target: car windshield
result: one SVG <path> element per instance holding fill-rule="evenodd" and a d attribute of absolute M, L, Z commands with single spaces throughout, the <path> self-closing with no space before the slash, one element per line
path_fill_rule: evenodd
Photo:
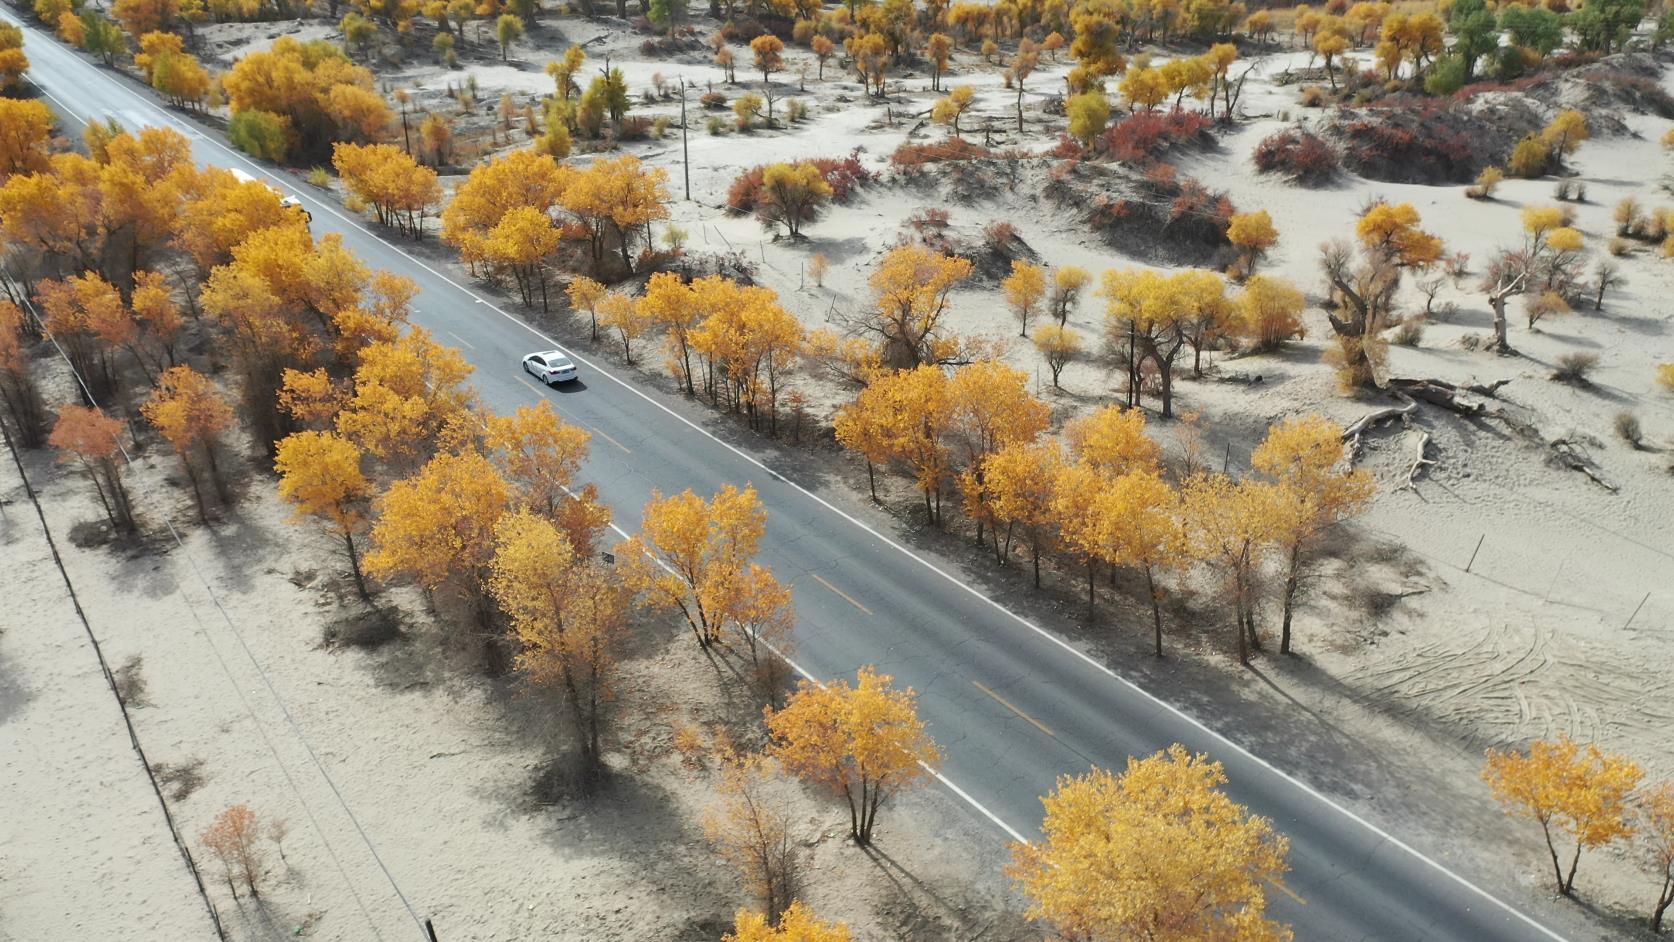
<path fill-rule="evenodd" d="M 529 357 L 530 361 L 538 365 L 546 365 L 544 359 L 538 355 L 533 355 Z"/>
<path fill-rule="evenodd" d="M 559 368 L 569 368 L 573 367 L 573 363 L 566 357 L 562 356 L 556 356 L 551 358 L 550 365 Z"/>

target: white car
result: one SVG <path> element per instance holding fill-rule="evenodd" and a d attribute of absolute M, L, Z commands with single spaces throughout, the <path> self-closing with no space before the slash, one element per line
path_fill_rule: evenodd
<path fill-rule="evenodd" d="M 523 366 L 525 370 L 546 384 L 574 381 L 579 377 L 576 364 L 563 350 L 552 349 L 527 355 L 523 360 Z"/>
<path fill-rule="evenodd" d="M 300 211 L 306 222 L 312 223 L 311 214 L 297 197 L 279 190 L 265 183 L 278 194 L 283 208 L 294 208 Z M 240 183 L 251 183 L 262 182 L 250 174 L 235 167 L 227 168 Z"/>

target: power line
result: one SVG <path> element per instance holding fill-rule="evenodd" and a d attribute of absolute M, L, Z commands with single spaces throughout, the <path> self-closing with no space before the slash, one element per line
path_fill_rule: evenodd
<path fill-rule="evenodd" d="M 431 938 L 424 921 L 413 907 L 334 780 L 321 761 L 307 737 L 201 570 L 168 516 L 164 514 L 161 519 L 177 549 L 261 680 L 318 772 L 329 788 L 420 933 L 420 938 L 428 942 Z M 258 732 L 304 810 L 374 934 L 381 940 L 382 934 L 314 813 L 224 658 L 209 636 L 194 607 L 188 603 L 186 608 L 256 727 Z M 23 306 L 66 365 L 89 403 L 103 411 L 89 385 L 48 328 L 29 299 L 24 297 Z M 119 440 L 116 445 L 125 465 L 132 469 L 135 461 Z"/>

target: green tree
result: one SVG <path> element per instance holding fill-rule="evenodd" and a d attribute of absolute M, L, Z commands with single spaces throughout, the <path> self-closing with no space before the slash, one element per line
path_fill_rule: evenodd
<path fill-rule="evenodd" d="M 507 61 L 508 57 L 510 44 L 523 37 L 525 30 L 524 20 L 513 14 L 508 13 L 500 15 L 496 22 L 496 37 L 499 44 L 503 61 Z"/>
<path fill-rule="evenodd" d="M 233 115 L 228 128 L 228 139 L 233 146 L 252 156 L 282 163 L 290 150 L 292 135 L 289 118 L 266 111 L 246 110 Z"/>
<path fill-rule="evenodd" d="M 1493 14 L 1488 10 L 1485 0 L 1455 0 L 1450 17 L 1449 28 L 1455 37 L 1453 54 L 1463 60 L 1464 81 L 1468 82 L 1473 77 L 1476 63 L 1479 59 L 1492 53 L 1498 48 L 1500 27 Z"/>

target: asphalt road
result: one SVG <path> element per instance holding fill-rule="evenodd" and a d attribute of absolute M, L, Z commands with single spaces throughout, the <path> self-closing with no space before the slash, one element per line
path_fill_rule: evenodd
<path fill-rule="evenodd" d="M 794 585 L 799 620 L 794 658 L 799 667 L 821 677 L 842 675 L 870 662 L 918 691 L 922 715 L 945 752 L 944 783 L 992 826 L 998 840 L 1036 833 L 1041 815 L 1039 800 L 1060 774 L 1084 771 L 1091 764 L 1120 769 L 1128 758 L 1181 742 L 1224 763 L 1231 795 L 1272 821 L 1293 842 L 1286 891 L 1272 893 L 1274 915 L 1294 924 L 1299 940 L 1522 942 L 1565 938 L 1526 914 L 1533 901 L 1497 898 L 1093 661 L 976 591 L 940 563 L 898 544 L 838 507 L 854 506 L 837 485 L 785 476 L 706 430 L 660 393 L 617 378 L 611 365 L 583 359 L 581 383 L 566 391 L 539 389 L 518 367 L 522 355 L 551 343 L 480 295 L 419 262 L 298 182 L 235 154 L 214 134 L 160 105 L 143 87 L 100 68 L 39 30 L 28 30 L 29 75 L 76 131 L 84 121 L 113 116 L 127 126 L 168 125 L 187 134 L 201 163 L 239 167 L 299 197 L 313 215 L 315 233 L 337 232 L 367 264 L 413 277 L 422 289 L 414 321 L 459 346 L 478 369 L 474 381 L 488 404 L 501 412 L 546 397 L 566 418 L 596 432 L 584 479 L 596 483 L 619 523 L 632 529 L 651 491 L 711 493 L 726 484 L 754 483 L 770 515 L 761 555 L 781 579 Z"/>

